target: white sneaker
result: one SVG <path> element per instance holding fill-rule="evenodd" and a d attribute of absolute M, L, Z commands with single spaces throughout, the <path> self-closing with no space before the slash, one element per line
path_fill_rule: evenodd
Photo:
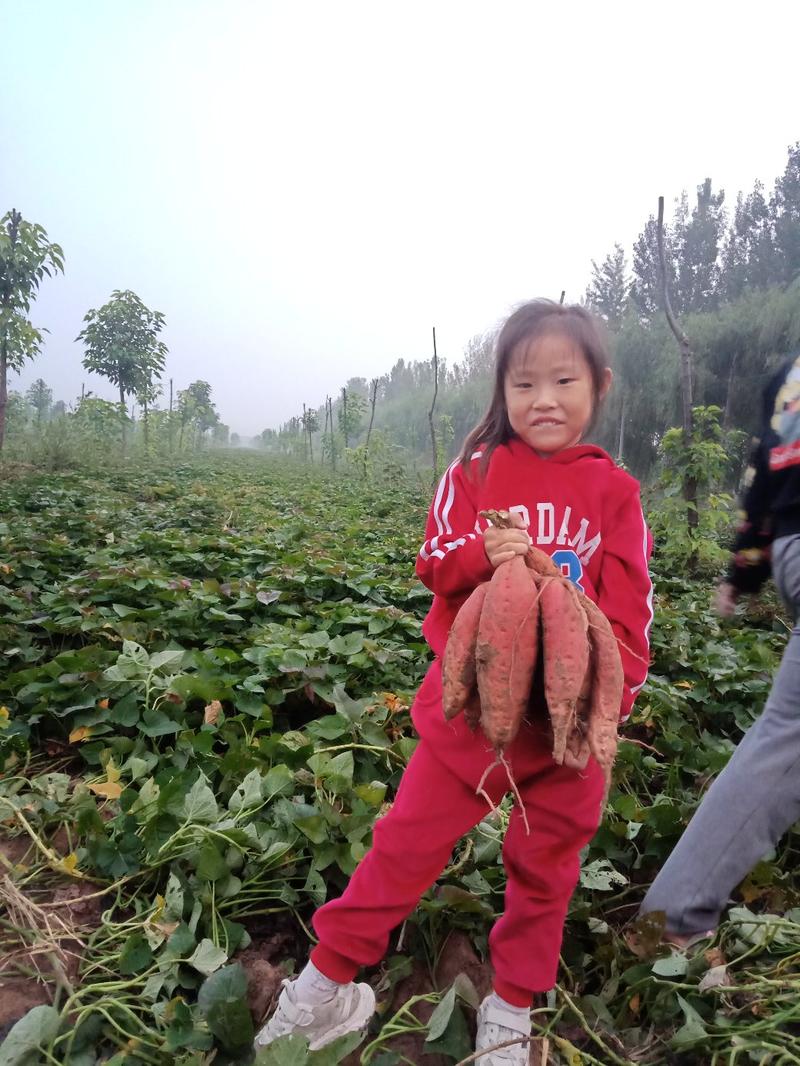
<path fill-rule="evenodd" d="M 506 1010 L 492 1001 L 491 995 L 480 1004 L 477 1017 L 476 1052 L 493 1046 L 531 1035 L 530 1015 L 521 1017 L 515 1012 Z M 476 1066 L 528 1066 L 530 1055 L 530 1042 L 524 1044 L 518 1043 L 480 1056 L 476 1062 Z"/>
<path fill-rule="evenodd" d="M 317 1050 L 344 1035 L 366 1029 L 375 1009 L 375 995 L 367 983 L 351 983 L 340 986 L 329 1001 L 314 1003 L 297 1000 L 293 982 L 287 979 L 282 982 L 283 988 L 275 1011 L 268 1023 L 257 1033 L 254 1044 L 256 1049 L 263 1048 L 284 1035 L 299 1035 L 309 1040 L 309 1051 Z"/>

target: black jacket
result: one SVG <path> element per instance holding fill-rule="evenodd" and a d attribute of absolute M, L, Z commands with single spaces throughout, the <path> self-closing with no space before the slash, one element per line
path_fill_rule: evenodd
<path fill-rule="evenodd" d="M 764 392 L 761 436 L 754 440 L 748 468 L 745 475 L 745 486 L 728 580 L 740 593 L 756 592 L 771 573 L 771 544 L 775 538 L 800 532 L 800 354 L 786 363 L 771 380 Z"/>

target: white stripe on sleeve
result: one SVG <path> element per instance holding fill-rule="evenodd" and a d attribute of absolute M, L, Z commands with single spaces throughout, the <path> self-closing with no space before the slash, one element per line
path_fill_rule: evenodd
<path fill-rule="evenodd" d="M 642 512 L 643 537 L 642 550 L 644 567 L 648 576 L 649 588 L 647 599 L 648 619 L 645 625 L 644 631 L 645 645 L 649 650 L 649 636 L 654 616 L 653 598 L 654 594 L 652 579 L 650 579 L 647 555 L 648 537 L 648 533 L 643 511 Z M 649 667 L 646 664 L 644 678 L 640 684 L 631 688 L 631 693 L 634 695 L 639 692 L 646 682 Z"/>

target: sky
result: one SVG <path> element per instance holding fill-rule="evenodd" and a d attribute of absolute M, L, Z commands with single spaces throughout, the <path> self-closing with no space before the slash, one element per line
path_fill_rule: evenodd
<path fill-rule="evenodd" d="M 321 402 L 351 377 L 385 374 L 398 358 L 429 359 L 434 324 L 440 356 L 456 362 L 470 338 L 496 325 L 516 302 L 534 296 L 581 298 L 592 268 L 618 242 L 629 248 L 663 193 L 668 203 L 709 176 L 732 200 L 759 177 L 769 186 L 785 164 L 787 146 L 800 139 L 800 4 L 702 0 L 533 3 L 514 0 L 365 0 L 68 0 L 0 0 L 0 214 L 13 207 L 43 226 L 65 253 L 65 275 L 44 281 L 30 317 L 48 332 L 42 355 L 8 383 L 21 391 L 40 376 L 68 403 L 85 387 L 113 399 L 112 388 L 81 367 L 82 346 L 74 342 L 86 311 L 104 304 L 114 289 L 130 289 L 166 317 L 167 373 L 177 391 L 199 377 L 210 382 L 220 418 L 238 433 L 251 436 Z"/>

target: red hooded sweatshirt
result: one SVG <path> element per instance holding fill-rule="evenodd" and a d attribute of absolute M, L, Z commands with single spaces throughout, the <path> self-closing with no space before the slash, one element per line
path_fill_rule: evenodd
<path fill-rule="evenodd" d="M 481 510 L 500 509 L 521 513 L 534 545 L 550 555 L 563 572 L 605 612 L 619 641 L 625 679 L 620 715 L 626 717 L 647 675 L 653 590 L 647 566 L 653 543 L 642 513 L 638 482 L 619 468 L 603 449 L 588 444 L 569 448 L 544 459 L 516 437 L 494 450 L 485 474 L 480 473 L 481 450 L 474 453 L 467 468 L 455 460 L 440 481 L 428 517 L 425 541 L 417 557 L 416 574 L 435 596 L 422 630 L 435 655 L 442 656 L 456 612 L 474 588 L 491 577 L 493 569 L 485 553 L 481 531 L 489 524 L 478 515 Z"/>

